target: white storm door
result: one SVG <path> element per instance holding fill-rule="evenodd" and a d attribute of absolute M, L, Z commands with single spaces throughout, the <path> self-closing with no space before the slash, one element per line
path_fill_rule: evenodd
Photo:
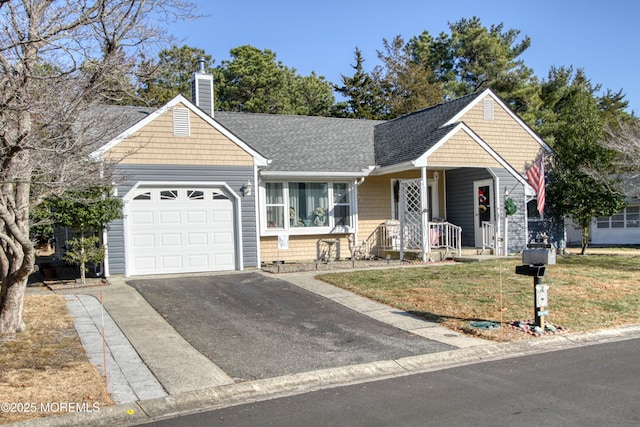
<path fill-rule="evenodd" d="M 479 181 L 474 181 L 474 215 L 475 237 L 475 247 L 482 247 L 483 222 L 488 222 L 493 223 L 494 219 L 494 197 L 493 180 L 483 180 Z"/>

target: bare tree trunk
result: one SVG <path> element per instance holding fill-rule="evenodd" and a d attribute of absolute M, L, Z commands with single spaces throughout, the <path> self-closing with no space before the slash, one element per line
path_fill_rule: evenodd
<path fill-rule="evenodd" d="M 84 244 L 85 240 L 85 235 L 84 230 L 81 230 L 80 237 L 81 235 L 80 242 L 81 242 L 80 247 L 80 270 L 81 282 L 84 286 L 86 283 L 86 261 L 85 263 L 86 256 L 86 252 Z"/>
<path fill-rule="evenodd" d="M 23 308 L 25 291 L 27 282 L 27 278 L 3 285 L 3 291 L 0 300 L 0 335 L 24 331 L 26 327 L 23 318 Z"/>

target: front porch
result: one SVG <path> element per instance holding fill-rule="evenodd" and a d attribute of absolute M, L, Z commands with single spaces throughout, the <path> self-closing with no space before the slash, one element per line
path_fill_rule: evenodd
<path fill-rule="evenodd" d="M 396 220 L 388 220 L 383 223 L 353 252 L 361 258 L 372 257 L 383 259 L 418 260 L 422 260 L 434 262 L 452 259 L 460 261 L 479 259 L 501 255 L 499 249 L 489 243 L 485 244 L 480 248 L 462 246 L 462 228 L 447 222 L 428 222 L 429 238 L 425 257 L 423 257 L 423 250 L 419 247 L 421 243 L 420 239 L 421 231 L 416 227 L 405 227 L 405 232 L 401 232 L 401 223 Z M 495 227 L 487 227 L 486 239 L 494 241 L 498 240 L 498 236 L 488 234 L 491 232 L 495 233 Z"/>
<path fill-rule="evenodd" d="M 525 198 L 523 187 L 504 170 L 485 168 L 475 168 L 435 169 L 418 168 L 411 170 L 379 176 L 369 176 L 358 189 L 359 213 L 358 251 L 367 256 L 385 258 L 430 261 L 437 261 L 467 256 L 496 256 L 517 252 L 520 245 L 526 241 L 526 222 L 524 212 Z M 503 209 L 506 197 L 519 197 L 516 203 L 520 208 L 519 214 L 507 219 Z M 369 200 L 378 201 L 374 210 L 366 204 Z M 389 202 L 384 203 L 385 193 L 388 198 Z"/>

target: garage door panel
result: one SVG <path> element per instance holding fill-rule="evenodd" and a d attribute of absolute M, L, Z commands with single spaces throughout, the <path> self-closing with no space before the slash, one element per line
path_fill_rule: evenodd
<path fill-rule="evenodd" d="M 218 211 L 214 211 L 213 214 L 213 222 L 228 223 L 234 222 L 233 221 L 233 219 L 232 212 Z"/>
<path fill-rule="evenodd" d="M 224 254 L 216 254 L 218 255 L 214 255 L 214 261 L 215 265 L 223 269 L 232 268 L 233 264 L 233 256 Z"/>
<path fill-rule="evenodd" d="M 157 268 L 156 261 L 156 257 L 147 256 L 149 257 L 134 257 L 134 265 L 137 271 L 145 271 L 143 270 L 151 271 L 155 271 Z"/>
<path fill-rule="evenodd" d="M 180 189 L 173 185 L 170 190 L 159 188 L 137 190 L 150 193 L 150 199 L 134 199 L 127 205 L 129 210 L 126 220 L 131 252 L 129 256 L 132 265 L 127 274 L 158 274 L 233 270 L 236 266 L 236 227 L 233 201 L 225 198 L 214 198 L 212 193 L 217 194 L 219 190 Z M 171 200 L 161 197 L 165 193 L 171 195 Z"/>
<path fill-rule="evenodd" d="M 187 259 L 189 267 L 196 268 L 208 267 L 210 263 L 210 259 L 208 254 L 204 253 L 202 254 L 196 254 L 188 256 Z"/>
<path fill-rule="evenodd" d="M 208 243 L 208 236 L 206 232 L 201 232 L 197 233 L 188 233 L 187 236 L 187 241 L 189 246 L 200 246 L 207 245 Z"/>
<path fill-rule="evenodd" d="M 134 248 L 144 249 L 155 248 L 155 234 L 138 234 L 133 237 L 133 244 Z"/>
<path fill-rule="evenodd" d="M 213 233 L 213 243 L 216 244 L 232 244 L 234 240 L 233 235 L 229 232 L 220 232 L 216 233 Z"/>
<path fill-rule="evenodd" d="M 173 210 L 171 211 L 160 211 L 159 222 L 161 224 L 180 224 L 181 222 L 181 218 L 180 211 Z"/>
<path fill-rule="evenodd" d="M 182 238 L 181 234 L 175 233 L 162 233 L 160 239 L 162 247 L 167 247 L 178 248 L 182 246 Z"/>
<path fill-rule="evenodd" d="M 133 225 L 153 225 L 155 219 L 154 212 L 150 211 L 134 211 L 131 217 L 131 221 Z"/>
<path fill-rule="evenodd" d="M 186 223 L 189 224 L 195 224 L 202 225 L 207 223 L 207 212 L 205 211 L 188 211 L 186 217 Z"/>
<path fill-rule="evenodd" d="M 183 261 L 181 255 L 172 255 L 166 256 L 161 256 L 161 269 L 179 269 L 183 267 Z"/>

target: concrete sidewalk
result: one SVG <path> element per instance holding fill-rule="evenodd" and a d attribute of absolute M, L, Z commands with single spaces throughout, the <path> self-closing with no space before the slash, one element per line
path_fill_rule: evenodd
<path fill-rule="evenodd" d="M 165 321 L 146 301 L 135 289 L 126 284 L 123 278 L 118 276 L 109 278 L 110 286 L 95 288 L 86 288 L 64 291 L 66 293 L 71 292 L 75 295 L 86 294 L 80 299 L 87 301 L 87 294 L 97 298 L 101 293 L 104 307 L 115 323 L 110 324 L 110 329 L 105 332 L 108 347 L 117 350 L 121 349 L 126 353 L 130 350 L 110 344 L 109 338 L 111 329 L 114 337 L 118 335 L 116 329 L 122 332 L 128 341 L 164 389 L 170 395 L 233 383 L 232 379 L 207 358 L 196 350 Z M 99 353 L 102 354 L 102 344 L 100 343 Z M 120 360 L 126 359 L 125 353 Z M 79 330 L 81 338 L 84 332 Z M 117 351 L 114 358 L 118 360 Z M 128 400 L 135 401 L 140 399 Z"/>
<path fill-rule="evenodd" d="M 460 348 L 472 347 L 491 343 L 486 340 L 470 337 L 443 327 L 436 323 L 427 321 L 404 311 L 379 303 L 316 279 L 317 272 L 305 272 L 301 273 L 289 273 L 277 277 L 297 286 L 336 302 L 381 322 L 391 325 L 419 336 Z"/>
<path fill-rule="evenodd" d="M 95 297 L 87 295 L 65 295 L 69 312 L 74 318 L 74 325 L 85 349 L 90 362 L 97 367 L 101 375 L 105 376 L 105 361 L 108 390 L 114 403 L 124 403 L 163 397 L 168 395 L 150 371 L 110 316 Z"/>

